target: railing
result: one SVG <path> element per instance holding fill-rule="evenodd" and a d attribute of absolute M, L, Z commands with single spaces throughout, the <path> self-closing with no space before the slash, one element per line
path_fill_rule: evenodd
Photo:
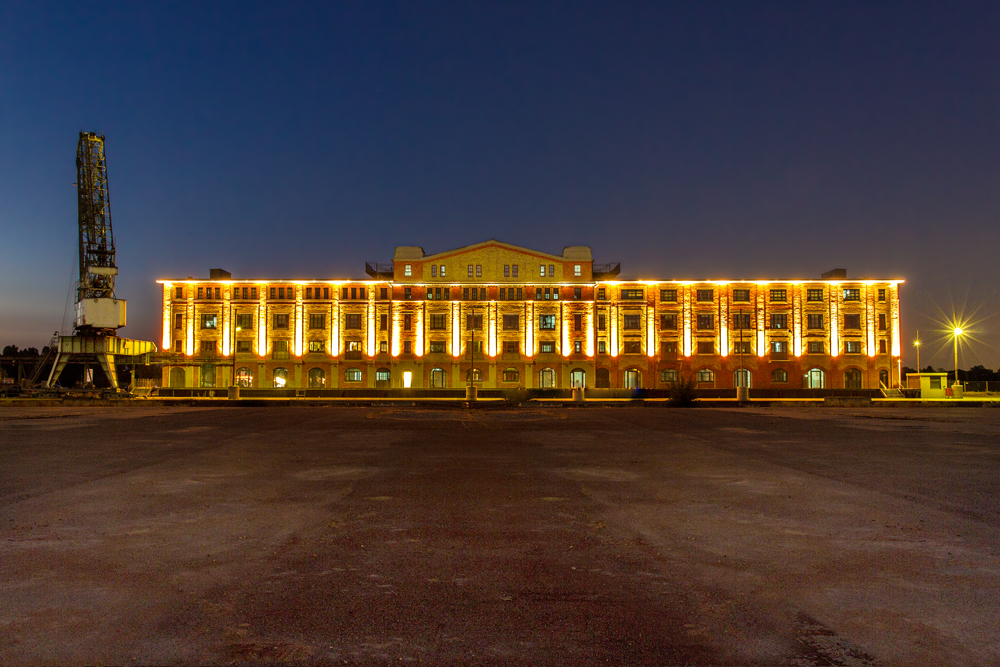
<path fill-rule="evenodd" d="M 610 277 L 617 276 L 620 272 L 620 262 L 610 262 L 612 263 L 592 264 L 592 272 L 595 277 Z"/>
<path fill-rule="evenodd" d="M 394 272 L 394 266 L 392 262 L 387 263 L 371 262 L 366 261 L 365 265 L 367 275 L 374 277 L 392 277 Z"/>

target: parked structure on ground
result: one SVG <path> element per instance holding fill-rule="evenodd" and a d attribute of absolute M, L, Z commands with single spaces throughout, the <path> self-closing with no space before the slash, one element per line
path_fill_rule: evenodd
<path fill-rule="evenodd" d="M 235 280 L 222 269 L 213 269 L 208 280 L 162 280 L 164 387 L 222 387 L 234 383 L 247 387 L 346 388 L 461 388 L 472 382 L 482 387 L 537 388 L 660 388 L 684 377 L 694 377 L 701 388 L 763 387 L 872 389 L 899 384 L 899 280 L 849 280 L 844 269 L 835 270 L 816 280 L 621 280 L 620 265 L 595 265 L 589 246 L 568 246 L 557 256 L 493 240 L 427 256 L 420 247 L 397 247 L 392 264 L 366 263 L 367 280 Z"/>

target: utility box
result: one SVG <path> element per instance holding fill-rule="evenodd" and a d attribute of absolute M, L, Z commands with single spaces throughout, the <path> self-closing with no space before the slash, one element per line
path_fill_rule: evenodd
<path fill-rule="evenodd" d="M 947 373 L 906 373 L 906 385 L 908 389 L 918 389 L 920 398 L 927 398 L 931 399 L 942 398 L 946 398 L 947 381 Z"/>
<path fill-rule="evenodd" d="M 126 326 L 126 300 L 109 298 L 89 298 L 76 303 L 76 313 L 74 324 L 75 328 L 109 329 L 117 329 Z"/>

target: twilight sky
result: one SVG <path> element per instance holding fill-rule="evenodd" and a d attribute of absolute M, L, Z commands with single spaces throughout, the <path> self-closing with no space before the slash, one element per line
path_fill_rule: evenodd
<path fill-rule="evenodd" d="M 597 261 L 622 261 L 623 276 L 642 278 L 810 278 L 840 266 L 852 277 L 903 278 L 904 363 L 915 364 L 910 342 L 921 329 L 921 365 L 951 366 L 951 345 L 935 332 L 955 308 L 980 319 L 959 365 L 1000 366 L 997 276 L 1000 226 L 1000 3 L 899 2 L 517 3 L 0 2 L 0 343 L 42 347 L 63 323 L 77 262 L 75 149 L 79 130 L 105 133 L 119 273 L 117 294 L 129 300 L 129 324 L 121 335 L 158 341 L 161 301 L 155 278 L 207 277 L 209 267 L 224 267 L 240 278 L 364 278 L 364 260 L 389 261 L 395 245 L 420 245 L 431 253 L 492 238 L 556 254 L 566 245 L 591 245 Z"/>

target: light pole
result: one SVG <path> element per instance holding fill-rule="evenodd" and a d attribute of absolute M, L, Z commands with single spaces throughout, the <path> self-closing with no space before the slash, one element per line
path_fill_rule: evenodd
<path fill-rule="evenodd" d="M 919 338 L 919 330 L 917 330 L 917 336 L 913 343 L 916 350 L 916 362 L 918 375 L 921 371 L 919 359 L 919 353 L 921 342 Z"/>
<path fill-rule="evenodd" d="M 953 331 L 954 337 L 954 354 L 955 376 L 955 380 L 953 386 L 953 397 L 955 394 L 955 388 L 960 386 L 958 372 L 958 338 L 963 334 L 963 330 L 959 327 L 955 327 Z"/>

